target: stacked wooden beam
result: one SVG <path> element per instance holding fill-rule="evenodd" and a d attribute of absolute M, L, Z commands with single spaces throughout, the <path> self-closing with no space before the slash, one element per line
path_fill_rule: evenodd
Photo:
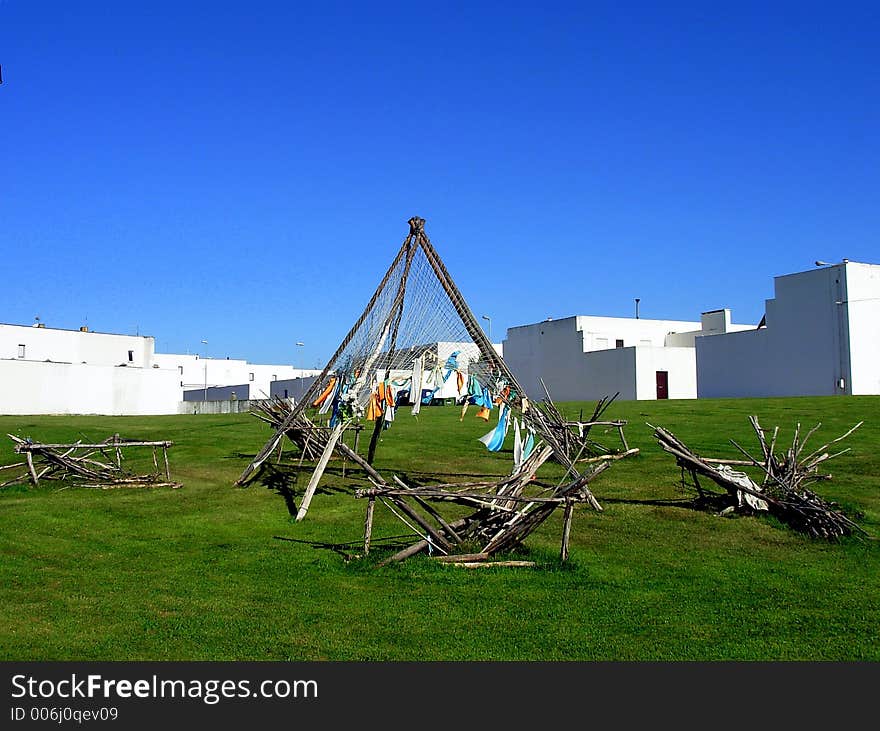
<path fill-rule="evenodd" d="M 37 487 L 41 480 L 64 481 L 75 486 L 109 488 L 113 487 L 166 486 L 177 488 L 181 484 L 171 481 L 167 450 L 174 444 L 169 441 L 146 441 L 122 439 L 117 433 L 98 443 L 85 443 L 81 440 L 74 443 L 38 443 L 28 439 L 22 439 L 10 434 L 15 453 L 24 455 L 25 461 L 5 466 L 0 469 L 11 470 L 12 478 L 2 483 L 0 487 L 27 482 Z M 146 474 L 135 474 L 123 467 L 124 453 L 134 448 L 151 448 L 154 472 Z M 161 466 L 158 457 L 159 449 L 162 454 Z"/>
<path fill-rule="evenodd" d="M 583 502 L 594 504 L 595 500 L 587 485 L 610 464 L 606 462 L 593 466 L 590 471 L 567 478 L 554 487 L 535 481 L 536 472 L 554 453 L 553 447 L 543 444 L 537 447 L 518 469 L 499 481 L 410 485 L 395 476 L 395 485 L 380 485 L 356 491 L 356 497 L 368 499 L 365 527 L 364 552 L 369 553 L 375 502 L 379 501 L 407 526 L 422 538 L 384 561 L 379 565 L 402 560 L 425 550 L 448 557 L 446 561 L 464 561 L 468 563 L 485 560 L 499 552 L 509 550 L 520 544 L 559 507 L 565 508 L 561 554 L 563 561 L 568 557 L 570 532 L 574 505 Z M 458 521 L 442 515 L 439 508 L 444 502 L 470 507 L 474 511 Z M 480 551 L 459 556 L 467 546 L 479 545 Z"/>
<path fill-rule="evenodd" d="M 771 431 L 762 428 L 753 415 L 750 420 L 762 452 L 761 459 L 754 457 L 731 439 L 732 444 L 748 459 L 742 460 L 701 459 L 670 431 L 654 426 L 654 436 L 664 450 L 674 456 L 683 476 L 688 473 L 701 503 L 725 510 L 731 509 L 743 512 L 766 510 L 794 529 L 818 538 L 833 540 L 857 532 L 866 532 L 840 511 L 836 505 L 825 501 L 806 487 L 820 481 L 830 479 L 830 475 L 819 473 L 819 465 L 849 450 L 845 449 L 833 454 L 828 451 L 829 447 L 847 437 L 860 426 L 861 422 L 841 436 L 806 454 L 806 442 L 820 428 L 819 424 L 802 437 L 798 423 L 790 448 L 782 452 L 775 452 L 779 434 L 778 426 Z M 760 484 L 744 473 L 733 471 L 723 463 L 752 466 L 761 472 Z M 699 476 L 706 477 L 725 491 L 718 494 L 699 481 Z"/>

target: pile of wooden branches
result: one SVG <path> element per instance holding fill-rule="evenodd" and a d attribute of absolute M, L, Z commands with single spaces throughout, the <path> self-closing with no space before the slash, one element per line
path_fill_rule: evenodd
<path fill-rule="evenodd" d="M 687 472 L 702 504 L 745 512 L 766 510 L 791 527 L 814 537 L 832 540 L 857 532 L 866 532 L 841 512 L 834 503 L 826 502 L 807 487 L 817 482 L 830 479 L 830 475 L 820 473 L 819 468 L 823 463 L 850 450 L 844 449 L 832 454 L 828 448 L 847 437 L 860 426 L 861 422 L 841 436 L 806 454 L 807 441 L 820 428 L 820 423 L 802 437 L 799 423 L 790 447 L 782 452 L 775 452 L 779 430 L 778 426 L 771 431 L 762 428 L 754 415 L 750 419 L 763 454 L 758 458 L 754 457 L 734 441 L 730 441 L 745 456 L 746 460 L 728 460 L 701 458 L 670 432 L 662 428 L 654 428 L 654 436 L 665 451 L 673 455 L 682 470 L 683 484 L 687 484 L 684 477 Z M 754 481 L 745 473 L 733 470 L 731 464 L 755 467 L 762 472 L 761 485 Z M 726 492 L 718 494 L 700 483 L 698 476 L 707 477 Z"/>
<path fill-rule="evenodd" d="M 375 501 L 379 500 L 400 520 L 423 538 L 385 560 L 382 564 L 402 560 L 425 550 L 440 556 L 443 560 L 471 564 L 485 560 L 497 552 L 511 549 L 520 544 L 559 507 L 564 508 L 561 560 L 567 559 L 574 504 L 585 502 L 597 509 L 601 509 L 588 487 L 589 483 L 609 466 L 609 462 L 598 463 L 585 473 L 570 472 L 557 486 L 536 481 L 536 472 L 553 453 L 552 447 L 540 444 L 519 467 L 500 481 L 411 485 L 394 476 L 395 485 L 380 485 L 356 491 L 356 497 L 368 499 L 365 523 L 364 553 L 369 553 Z M 455 521 L 445 518 L 438 508 L 445 503 L 466 506 L 475 511 Z M 462 547 L 479 546 L 478 552 L 462 554 Z"/>
<path fill-rule="evenodd" d="M 584 421 L 582 417 L 576 421 L 566 420 L 553 401 L 542 379 L 541 383 L 545 392 L 545 398 L 539 402 L 533 402 L 524 417 L 540 433 L 551 438 L 572 463 L 581 462 L 595 462 L 619 459 L 639 453 L 637 448 L 629 448 L 624 432 L 627 420 L 603 420 L 602 415 L 618 396 L 619 392 L 611 397 L 604 397 L 598 401 L 590 418 Z M 616 430 L 622 447 L 610 447 L 595 440 L 590 434 L 594 427 L 601 427 L 607 431 Z"/>
<path fill-rule="evenodd" d="M 283 448 L 283 437 L 286 436 L 299 450 L 301 464 L 303 460 L 319 460 L 330 439 L 331 431 L 329 427 L 312 422 L 303 411 L 293 414 L 294 407 L 289 401 L 276 397 L 268 401 L 252 403 L 251 412 L 258 418 L 268 423 L 276 432 L 276 440 L 272 452 L 277 453 L 276 462 L 280 462 Z M 371 478 L 381 480 L 380 476 L 357 452 L 360 434 L 364 427 L 358 423 L 347 427 L 345 431 L 354 433 L 353 446 L 348 446 L 341 438 L 334 446 L 334 451 L 345 460 L 351 460 L 363 468 Z M 284 424 L 288 425 L 283 432 L 277 432 Z"/>
<path fill-rule="evenodd" d="M 298 447 L 303 458 L 310 460 L 319 458 L 329 438 L 330 431 L 327 427 L 312 423 L 304 413 L 300 412 L 286 430 L 286 436 Z M 292 412 L 294 408 L 288 400 L 275 396 L 269 400 L 251 402 L 251 413 L 258 418 L 267 423 L 274 429 L 278 429 Z"/>
<path fill-rule="evenodd" d="M 80 441 L 67 444 L 36 443 L 29 439 L 22 439 L 10 434 L 16 453 L 24 455 L 26 461 L 0 467 L 0 470 L 12 470 L 12 478 L 2 483 L 0 487 L 27 482 L 37 487 L 41 480 L 60 481 L 81 487 L 113 488 L 118 487 L 182 487 L 179 483 L 171 481 L 167 450 L 174 444 L 169 441 L 145 441 L 121 439 L 117 433 L 99 443 L 84 443 Z M 133 448 L 151 448 L 154 473 L 138 475 L 123 468 L 124 452 Z M 160 466 L 157 450 L 162 451 L 162 466 Z"/>

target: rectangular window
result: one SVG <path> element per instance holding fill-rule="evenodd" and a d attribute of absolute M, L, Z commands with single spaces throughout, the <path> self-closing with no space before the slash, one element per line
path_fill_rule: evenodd
<path fill-rule="evenodd" d="M 254 373 L 252 372 L 250 373 L 249 374 L 249 381 L 254 381 Z"/>
<path fill-rule="evenodd" d="M 622 339 L 616 339 L 616 347 L 619 348 L 623 348 L 624 346 L 624 340 Z"/>
<path fill-rule="evenodd" d="M 128 360 L 129 362 L 133 362 L 134 358 L 134 352 L 133 350 L 129 350 L 128 353 Z"/>
<path fill-rule="evenodd" d="M 23 344 L 19 344 L 18 347 L 18 358 L 24 358 L 25 356 L 26 346 Z"/>
<path fill-rule="evenodd" d="M 179 375 L 183 375 L 183 366 L 178 366 Z"/>

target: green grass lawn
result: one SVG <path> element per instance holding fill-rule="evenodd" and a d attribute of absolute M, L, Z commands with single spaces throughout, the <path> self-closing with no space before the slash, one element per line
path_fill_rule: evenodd
<path fill-rule="evenodd" d="M 282 495 L 262 484 L 237 489 L 232 484 L 270 434 L 266 425 L 247 415 L 144 417 L 0 417 L 0 434 L 11 433 L 45 442 L 102 439 L 116 432 L 127 438 L 171 439 L 172 477 L 185 485 L 182 489 L 96 489 L 14 486 L 0 491 L 0 660 L 880 660 L 880 549 L 880 397 L 634 402 L 613 405 L 606 416 L 628 419 L 627 438 L 642 454 L 615 464 L 591 485 L 605 512 L 576 510 L 569 563 L 558 562 L 561 510 L 528 539 L 521 555 L 537 562 L 537 568 L 465 569 L 440 565 L 421 555 L 396 566 L 375 567 L 387 550 L 350 560 L 318 544 L 361 540 L 365 504 L 348 493 L 363 482 L 349 464 L 345 480 L 334 462 L 303 523 L 292 522 Z M 866 423 L 844 442 L 852 451 L 828 463 L 835 478 L 817 491 L 854 513 L 871 538 L 830 544 L 809 539 L 768 518 L 715 516 L 666 502 L 682 498 L 676 465 L 654 442 L 646 422 L 672 430 L 695 451 L 706 456 L 738 456 L 730 437 L 751 450 L 756 444 L 746 416 L 755 413 L 765 427 L 780 424 L 789 440 L 794 423 L 824 425 L 812 441 L 817 447 L 863 419 Z M 416 420 L 404 409 L 381 441 L 375 466 L 385 474 L 504 474 L 511 468 L 510 435 L 504 452 L 489 454 L 476 439 L 489 428 L 470 412 L 461 424 L 455 407 L 426 408 Z M 377 505 L 374 538 L 402 534 L 402 524 Z M 4 435 L 0 463 L 17 461 Z M 569 416 L 592 410 L 590 404 L 566 404 Z"/>

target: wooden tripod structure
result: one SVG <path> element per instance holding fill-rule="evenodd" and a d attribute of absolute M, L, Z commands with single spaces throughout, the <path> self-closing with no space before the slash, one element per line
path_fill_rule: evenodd
<path fill-rule="evenodd" d="M 363 468 L 373 486 L 371 490 L 359 491 L 358 497 L 369 497 L 367 533 L 371 528 L 373 503 L 376 498 L 387 498 L 406 515 L 405 523 L 418 525 L 417 532 L 426 536 L 425 546 L 449 547 L 461 541 L 463 525 L 470 525 L 469 533 L 486 537 L 487 554 L 519 541 L 560 505 L 566 506 L 565 555 L 572 507 L 575 502 L 586 502 L 598 511 L 602 509 L 588 487 L 588 482 L 608 465 L 582 473 L 575 467 L 578 458 L 560 434 L 553 411 L 536 407 L 530 403 L 514 375 L 489 341 L 425 232 L 423 218 L 411 217 L 408 234 L 365 308 L 323 370 L 300 400 L 284 412 L 274 409 L 274 433 L 237 480 L 236 485 L 246 485 L 255 478 L 262 465 L 278 449 L 285 434 L 303 450 L 318 457 L 295 518 L 304 519 L 333 451 Z M 355 394 L 362 391 L 375 368 L 389 364 L 396 349 L 411 266 L 417 252 L 421 252 L 466 332 L 477 348 L 481 362 L 509 386 L 509 395 L 501 397 L 506 406 L 519 411 L 524 425 L 534 433 L 542 448 L 535 447 L 535 458 L 524 472 L 522 466 L 500 484 L 482 483 L 480 494 L 450 495 L 439 486 L 426 492 L 400 484 L 390 484 L 364 459 L 340 440 L 346 425 L 342 418 L 331 429 L 312 423 L 304 411 L 327 382 L 334 366 L 369 318 L 376 315 L 378 302 L 389 287 L 396 287 L 395 294 L 378 327 L 370 331 L 378 333 L 358 364 L 356 380 L 350 390 Z M 551 495 L 534 500 L 522 496 L 522 492 L 534 475 L 534 471 L 551 455 L 567 469 L 565 485 L 559 484 Z M 479 506 L 478 513 L 456 529 L 426 503 L 426 498 Z M 439 524 L 439 528 L 432 527 L 403 500 L 410 496 Z M 371 456 L 382 427 L 381 416 L 376 423 L 370 450 Z M 364 543 L 368 551 L 369 535 Z M 386 365 L 386 379 L 391 369 Z"/>

